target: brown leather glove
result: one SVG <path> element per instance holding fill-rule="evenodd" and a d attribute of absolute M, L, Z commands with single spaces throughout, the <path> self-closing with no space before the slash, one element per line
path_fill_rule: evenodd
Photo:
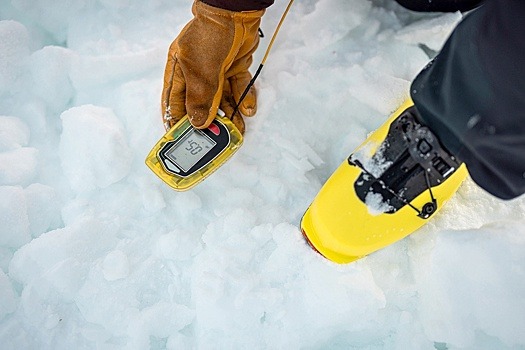
<path fill-rule="evenodd" d="M 248 69 L 252 62 L 252 55 L 259 43 L 258 30 L 261 18 L 265 11 L 236 12 L 213 7 L 197 0 L 193 5 L 194 18 L 188 23 L 170 46 L 164 77 L 164 86 L 162 96 L 162 105 L 164 112 L 164 124 L 167 130 L 188 113 L 191 124 L 200 129 L 208 127 L 215 117 L 219 106 L 230 118 L 238 100 L 251 79 Z M 253 86 L 240 105 L 239 110 L 244 116 L 253 116 L 256 111 L 256 93 Z M 244 133 L 244 121 L 237 112 L 232 121 Z"/>

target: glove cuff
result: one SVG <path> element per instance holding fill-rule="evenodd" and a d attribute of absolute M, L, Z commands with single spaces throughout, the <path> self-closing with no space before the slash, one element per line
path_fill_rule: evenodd
<path fill-rule="evenodd" d="M 256 0 L 258 1 L 250 0 L 201 0 L 205 3 L 213 7 L 237 12 L 246 11 L 262 10 L 268 7 L 274 3 L 274 0 Z"/>
<path fill-rule="evenodd" d="M 219 7 L 214 6 L 210 3 L 213 1 L 207 1 L 195 0 L 192 11 L 195 16 L 199 14 L 210 17 L 217 16 L 226 17 L 234 19 L 246 18 L 247 19 L 259 19 L 265 14 L 265 9 L 254 10 L 240 11 L 235 11 Z"/>

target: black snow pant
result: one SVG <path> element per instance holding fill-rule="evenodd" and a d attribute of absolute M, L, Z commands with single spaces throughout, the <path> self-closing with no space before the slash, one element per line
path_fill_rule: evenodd
<path fill-rule="evenodd" d="M 399 4 L 406 8 L 414 11 L 427 12 L 446 12 L 467 11 L 472 9 L 479 5 L 483 0 L 396 0 Z"/>
<path fill-rule="evenodd" d="M 430 64 L 421 71 L 411 85 L 411 96 L 423 120 L 437 136 L 445 147 L 465 163 L 473 180 L 488 192 L 502 199 L 511 199 L 525 193 L 525 0 L 485 0 L 481 6 L 467 14 L 455 29 L 440 52 Z M 400 0 L 398 2 L 425 3 L 427 1 Z M 460 2 L 455 0 L 446 0 L 445 2 Z"/>

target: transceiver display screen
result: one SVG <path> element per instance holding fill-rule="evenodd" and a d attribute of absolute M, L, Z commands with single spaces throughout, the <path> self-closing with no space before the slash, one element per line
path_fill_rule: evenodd
<path fill-rule="evenodd" d="M 187 172 L 214 147 L 217 143 L 202 132 L 192 129 L 166 153 L 166 156 L 177 165 L 185 172 Z"/>

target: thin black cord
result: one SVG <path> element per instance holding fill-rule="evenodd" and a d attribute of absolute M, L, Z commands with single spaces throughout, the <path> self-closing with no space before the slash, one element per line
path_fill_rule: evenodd
<path fill-rule="evenodd" d="M 250 81 L 244 91 L 235 107 L 231 117 L 233 120 L 233 116 L 237 113 L 240 106 L 240 105 L 248 93 L 251 87 L 253 86 L 263 67 L 263 64 L 260 64 L 255 74 Z"/>

